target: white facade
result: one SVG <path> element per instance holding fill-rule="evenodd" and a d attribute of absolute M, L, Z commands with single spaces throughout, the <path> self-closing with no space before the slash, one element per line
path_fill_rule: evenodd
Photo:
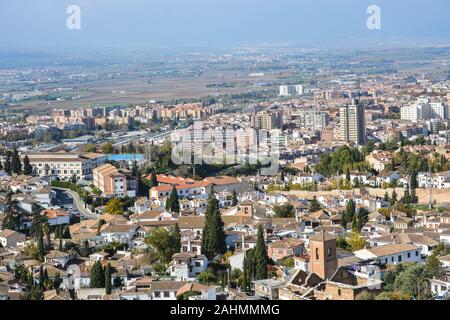
<path fill-rule="evenodd" d="M 447 108 L 445 104 L 441 102 L 430 102 L 430 99 L 425 97 L 421 97 L 414 103 L 410 105 L 404 106 L 401 109 L 401 120 L 405 120 L 415 122 L 422 120 L 444 119 L 448 119 L 448 112 Z"/>
<path fill-rule="evenodd" d="M 359 258 L 364 260 L 369 259 L 377 259 L 380 263 L 389 264 L 398 264 L 408 262 L 422 263 L 421 248 L 416 246 L 410 245 L 401 245 L 395 244 L 393 245 L 387 245 L 378 247 L 371 249 L 366 249 L 358 250 L 354 252 L 355 256 Z M 380 248 L 391 249 L 393 250 L 376 250 Z"/>

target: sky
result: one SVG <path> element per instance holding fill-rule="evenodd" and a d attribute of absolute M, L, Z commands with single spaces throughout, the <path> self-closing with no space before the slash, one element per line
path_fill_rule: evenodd
<path fill-rule="evenodd" d="M 0 48 L 36 48 L 45 47 L 60 48 L 83 47 L 137 47 L 226 46 L 250 44 L 319 42 L 331 40 L 359 39 L 366 41 L 395 38 L 410 39 L 450 39 L 450 0 L 444 0 L 69 0 L 0 0 Z M 81 10 L 81 30 L 68 30 L 65 24 L 69 16 L 66 12 L 68 5 L 78 5 Z M 368 15 L 365 11 L 369 5 L 378 5 L 381 10 L 381 30 L 369 30 L 366 25 Z"/>

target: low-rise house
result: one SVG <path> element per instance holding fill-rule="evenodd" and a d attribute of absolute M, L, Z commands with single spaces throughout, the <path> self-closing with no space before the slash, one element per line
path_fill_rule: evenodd
<path fill-rule="evenodd" d="M 266 298 L 270 300 L 278 300 L 279 298 L 279 289 L 285 286 L 286 285 L 286 281 L 281 279 L 265 279 L 261 280 L 253 281 L 255 295 L 258 296 Z"/>
<path fill-rule="evenodd" d="M 425 255 L 430 255 L 434 251 L 440 242 L 422 234 L 406 233 L 393 233 L 385 236 L 375 237 L 370 239 L 369 242 L 373 247 L 383 246 L 389 244 L 412 244 L 418 247 L 421 247 L 421 253 Z"/>
<path fill-rule="evenodd" d="M 201 240 L 193 240 L 189 238 L 189 239 L 182 241 L 182 243 L 181 252 L 186 253 L 202 254 L 201 253 L 201 248 L 202 244 Z"/>
<path fill-rule="evenodd" d="M 106 260 L 106 259 L 109 255 L 109 253 L 102 251 L 98 252 L 96 252 L 89 255 L 89 260 L 92 262 L 101 261 Z"/>
<path fill-rule="evenodd" d="M 393 171 L 388 171 L 390 172 L 384 172 L 377 176 L 376 179 L 378 186 L 380 186 L 384 183 L 389 185 L 395 181 L 398 181 L 401 177 L 398 173 Z"/>
<path fill-rule="evenodd" d="M 43 295 L 43 300 L 61 301 L 66 300 L 71 300 L 71 298 L 69 292 L 67 291 L 55 289 L 56 290 L 49 290 L 44 292 Z"/>
<path fill-rule="evenodd" d="M 60 209 L 56 210 L 57 209 L 46 209 L 42 211 L 41 212 L 41 216 L 47 218 L 48 223 L 50 226 L 63 225 L 69 225 L 70 221 L 70 214 L 64 210 Z"/>
<path fill-rule="evenodd" d="M 132 245 L 132 241 L 136 234 L 138 227 L 137 225 L 129 224 L 110 224 L 101 230 L 101 235 L 105 236 L 107 242 L 109 243 L 113 242 L 117 242 L 128 245 Z"/>
<path fill-rule="evenodd" d="M 374 151 L 366 157 L 366 160 L 372 168 L 380 172 L 384 171 L 392 162 L 392 154 L 389 152 L 375 150 L 377 151 Z"/>
<path fill-rule="evenodd" d="M 252 235 L 248 235 L 242 234 L 241 237 L 238 238 L 234 240 L 235 250 L 238 251 L 242 251 L 240 250 L 246 251 L 246 250 L 255 248 L 257 243 L 257 239 L 256 237 Z"/>
<path fill-rule="evenodd" d="M 447 274 L 439 278 L 436 278 L 430 279 L 430 284 L 431 292 L 439 298 L 442 299 L 447 299 L 450 294 L 450 275 Z"/>
<path fill-rule="evenodd" d="M 13 230 L 7 229 L 5 229 L 0 231 L 0 244 L 4 247 L 16 247 L 19 242 L 22 242 L 26 240 L 26 236 L 23 234 L 19 232 Z"/>
<path fill-rule="evenodd" d="M 196 276 L 200 273 L 206 270 L 208 266 L 208 260 L 205 255 L 199 255 L 191 253 L 177 253 L 173 255 L 171 263 L 169 264 L 168 271 L 170 275 L 176 277 L 178 281 L 188 281 L 195 280 Z"/>
<path fill-rule="evenodd" d="M 408 262 L 414 262 L 418 263 L 422 262 L 421 252 L 421 248 L 411 244 L 389 244 L 375 247 L 370 249 L 366 249 L 358 250 L 354 252 L 355 256 L 361 259 L 366 260 L 372 259 L 378 261 L 383 264 L 396 264 Z"/>
<path fill-rule="evenodd" d="M 205 222 L 205 217 L 203 216 L 180 216 L 177 221 L 179 228 L 181 232 L 186 231 L 191 231 L 194 235 L 194 236 L 198 237 L 202 234 Z"/>
<path fill-rule="evenodd" d="M 160 210 L 151 210 L 140 213 L 136 213 L 130 216 L 130 221 L 133 223 L 146 222 L 155 221 L 166 220 L 170 220 L 174 219 L 171 213 L 167 212 L 162 209 L 158 209 Z"/>
<path fill-rule="evenodd" d="M 71 253 L 67 253 L 59 250 L 51 250 L 49 253 L 44 256 L 45 262 L 45 263 L 53 265 L 61 268 L 65 268 L 68 263 L 75 256 Z"/>
<path fill-rule="evenodd" d="M 46 208 L 50 207 L 56 198 L 56 192 L 49 187 L 45 186 L 31 192 L 31 194 L 40 205 Z"/>
<path fill-rule="evenodd" d="M 216 300 L 216 291 L 215 287 L 211 286 L 207 286 L 202 284 L 196 283 L 187 283 L 179 289 L 178 290 L 176 294 L 178 298 L 179 297 L 185 294 L 190 294 L 189 299 L 190 300 Z"/>
<path fill-rule="evenodd" d="M 288 239 L 279 240 L 268 244 L 268 257 L 274 260 L 279 260 L 285 258 L 289 256 L 299 256 L 303 253 L 304 249 L 304 241 L 299 239 L 287 238 Z"/>
<path fill-rule="evenodd" d="M 187 283 L 184 281 L 152 281 L 149 291 L 150 300 L 177 300 L 177 293 L 179 289 L 183 287 Z"/>
<path fill-rule="evenodd" d="M 431 175 L 431 178 L 429 173 L 419 173 L 417 176 L 418 184 L 419 188 L 427 188 L 431 187 L 437 189 L 445 189 L 450 188 L 450 171 L 445 171 L 447 172 L 439 172 Z"/>

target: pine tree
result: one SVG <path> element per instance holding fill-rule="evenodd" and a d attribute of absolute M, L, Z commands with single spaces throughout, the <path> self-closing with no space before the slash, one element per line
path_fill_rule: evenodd
<path fill-rule="evenodd" d="M 315 212 L 320 210 L 321 208 L 320 204 L 317 199 L 315 195 L 312 200 L 310 202 L 310 206 L 309 211 L 311 212 Z"/>
<path fill-rule="evenodd" d="M 112 288 L 111 271 L 111 266 L 108 262 L 108 265 L 106 266 L 104 274 L 105 274 L 105 284 L 106 294 L 111 294 Z"/>
<path fill-rule="evenodd" d="M 226 252 L 225 234 L 223 230 L 224 226 L 219 209 L 219 205 L 218 201 L 215 196 L 214 190 L 212 189 L 208 199 L 208 202 L 205 214 L 205 225 L 203 230 L 202 243 L 202 253 L 206 255 L 209 259 L 213 258 L 216 254 L 222 254 Z"/>
<path fill-rule="evenodd" d="M 267 279 L 268 274 L 268 270 L 267 265 L 269 259 L 267 253 L 262 225 L 259 225 L 258 229 L 257 242 L 254 251 L 255 278 L 256 280 Z"/>
<path fill-rule="evenodd" d="M 386 192 L 383 199 L 384 201 L 389 202 L 390 201 L 389 197 L 388 192 Z"/>
<path fill-rule="evenodd" d="M 233 190 L 232 197 L 232 206 L 237 206 L 238 202 L 237 194 L 235 190 Z"/>
<path fill-rule="evenodd" d="M 30 163 L 28 155 L 25 155 L 24 162 L 23 161 L 24 170 L 24 174 L 26 175 L 30 175 L 28 176 L 32 175 L 33 168 Z"/>
<path fill-rule="evenodd" d="M 12 172 L 16 174 L 20 174 L 21 172 L 22 166 L 20 158 L 18 152 L 16 148 L 14 148 L 11 161 L 11 168 Z"/>

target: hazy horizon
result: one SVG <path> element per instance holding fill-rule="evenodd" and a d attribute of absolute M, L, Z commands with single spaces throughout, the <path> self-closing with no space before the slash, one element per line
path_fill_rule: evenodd
<path fill-rule="evenodd" d="M 372 44 L 385 41 L 443 41 L 447 43 L 450 38 L 450 21 L 447 16 L 450 11 L 450 0 L 400 0 L 396 1 L 382 0 L 264 0 L 127 0 L 39 0 L 7 0 L 0 3 L 0 49 L 17 48 L 52 48 L 56 49 L 73 48 L 123 47 L 138 48 L 213 47 L 239 46 L 263 44 L 284 44 L 309 43 L 313 46 L 342 41 L 342 40 Z M 81 30 L 70 30 L 66 29 L 67 7 L 74 4 L 81 8 Z M 367 7 L 374 4 L 381 8 L 381 30 L 370 30 L 366 27 Z"/>

